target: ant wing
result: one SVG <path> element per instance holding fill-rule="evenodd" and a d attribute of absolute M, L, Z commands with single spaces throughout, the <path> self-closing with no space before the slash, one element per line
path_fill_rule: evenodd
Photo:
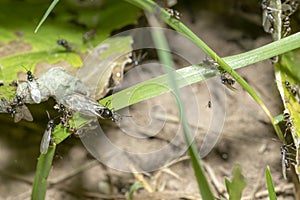
<path fill-rule="evenodd" d="M 236 91 L 237 89 L 231 85 L 226 83 L 224 85 L 229 89 L 233 91 Z"/>
<path fill-rule="evenodd" d="M 77 93 L 73 93 L 73 94 L 68 95 L 63 98 L 60 103 L 61 103 L 72 110 L 77 111 L 84 115 L 89 116 L 96 116 L 101 117 L 98 111 L 106 107 L 102 106 L 104 105 L 98 104 L 95 100 L 88 98 L 89 97 Z"/>
<path fill-rule="evenodd" d="M 21 120 L 23 119 L 29 121 L 33 121 L 33 118 L 30 111 L 29 110 L 27 106 L 24 105 L 16 108 L 16 113 L 14 117 L 14 122 L 17 123 Z"/>
<path fill-rule="evenodd" d="M 89 96 L 99 99 L 103 98 L 111 89 L 120 83 L 123 77 L 125 64 L 132 62 L 130 58 L 131 55 L 133 39 L 130 37 L 125 37 L 121 40 L 116 40 L 112 38 L 112 40 L 108 40 L 94 48 L 88 56 L 83 62 L 83 66 L 77 71 L 77 76 L 83 83 L 85 85 L 88 92 Z M 119 47 L 121 43 L 122 48 Z M 113 54 L 108 52 L 114 52 Z"/>
<path fill-rule="evenodd" d="M 34 80 L 32 81 L 28 81 L 29 88 L 31 96 L 33 101 L 38 104 L 39 103 L 41 102 L 41 93 L 39 89 L 38 88 L 37 82 Z"/>
<path fill-rule="evenodd" d="M 14 122 L 17 123 L 24 117 L 22 116 L 23 114 L 19 112 L 17 112 L 14 116 Z"/>
<path fill-rule="evenodd" d="M 49 128 L 47 128 L 45 131 L 41 141 L 40 148 L 40 153 L 42 154 L 46 154 L 48 150 L 50 144 L 51 136 L 52 128 L 47 129 Z"/>
<path fill-rule="evenodd" d="M 22 108 L 21 108 L 23 115 L 23 119 L 29 121 L 33 121 L 33 119 L 32 115 L 30 111 L 26 105 L 22 105 Z"/>

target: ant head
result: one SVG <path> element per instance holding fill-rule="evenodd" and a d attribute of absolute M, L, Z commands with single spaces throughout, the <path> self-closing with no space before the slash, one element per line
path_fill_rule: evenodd
<path fill-rule="evenodd" d="M 283 114 L 283 119 L 286 121 L 288 121 L 290 117 L 290 114 L 288 110 L 285 110 Z"/>
<path fill-rule="evenodd" d="M 17 113 L 16 109 L 9 107 L 7 108 L 7 112 L 13 115 L 15 115 Z"/>
<path fill-rule="evenodd" d="M 54 109 L 60 112 L 60 111 L 64 112 L 65 110 L 65 106 L 63 105 L 64 104 L 58 103 L 54 105 Z"/>
<path fill-rule="evenodd" d="M 287 86 L 290 86 L 290 83 L 287 81 L 286 81 L 283 83 Z"/>
<path fill-rule="evenodd" d="M 58 39 L 57 42 L 58 45 L 64 45 L 68 43 L 65 39 Z"/>
<path fill-rule="evenodd" d="M 19 95 L 17 95 L 15 96 L 17 101 L 22 101 L 22 97 Z"/>
<path fill-rule="evenodd" d="M 49 126 L 53 126 L 54 124 L 54 120 L 52 118 L 48 123 Z"/>
<path fill-rule="evenodd" d="M 107 108 L 105 108 L 100 111 L 101 115 L 104 119 L 109 119 L 113 117 L 113 112 Z"/>
<path fill-rule="evenodd" d="M 59 105 L 60 110 L 65 111 L 66 107 L 65 109 L 65 106 L 62 104 Z"/>
<path fill-rule="evenodd" d="M 15 99 L 12 101 L 15 102 L 18 106 L 22 106 L 24 103 L 23 102 L 23 98 L 19 95 L 15 95 Z"/>

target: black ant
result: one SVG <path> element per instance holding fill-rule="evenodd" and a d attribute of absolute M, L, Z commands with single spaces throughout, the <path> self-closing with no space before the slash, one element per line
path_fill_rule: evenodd
<path fill-rule="evenodd" d="M 212 107 L 212 103 L 209 99 L 208 104 L 208 108 L 211 108 Z"/>
<path fill-rule="evenodd" d="M 24 119 L 28 121 L 33 121 L 33 118 L 29 110 L 25 104 L 24 104 L 22 99 L 20 96 L 16 95 L 16 98 L 13 100 L 8 102 L 6 99 L 2 98 L 1 99 L 1 107 L 0 111 L 8 113 L 14 118 L 14 122 L 16 123 L 20 121 L 22 119 Z"/>
<path fill-rule="evenodd" d="M 300 98 L 299 89 L 298 85 L 291 86 L 293 85 L 289 82 L 287 81 L 284 82 L 284 83 L 288 91 L 295 97 L 299 104 L 300 102 Z"/>
<path fill-rule="evenodd" d="M 295 151 L 295 150 L 297 150 L 290 146 L 293 144 L 288 145 L 286 144 L 282 144 L 281 146 L 282 162 L 282 171 L 284 179 L 287 179 L 286 174 L 286 170 L 290 168 L 291 164 L 296 164 L 294 159 L 292 158 L 291 157 L 291 156 L 295 156 L 295 155 L 289 152 L 288 148 L 289 148 Z"/>
<path fill-rule="evenodd" d="M 59 112 L 62 112 L 62 116 L 60 117 L 60 121 L 62 126 L 67 128 L 70 132 L 75 133 L 78 131 L 73 127 L 70 124 L 70 119 L 73 115 L 73 111 L 72 111 L 64 106 L 63 104 L 59 103 L 55 105 L 54 108 L 56 110 Z"/>
<path fill-rule="evenodd" d="M 233 86 L 235 84 L 235 80 L 231 79 L 233 78 L 229 78 L 226 76 L 226 72 L 222 72 L 220 77 L 221 79 L 221 83 L 223 84 L 228 88 L 232 90 L 235 89 Z"/>
<path fill-rule="evenodd" d="M 168 13 L 169 13 L 171 17 L 173 17 L 178 20 L 180 20 L 181 16 L 180 12 L 176 10 L 168 8 L 165 8 Z"/>
<path fill-rule="evenodd" d="M 74 49 L 72 47 L 67 40 L 63 39 L 59 39 L 58 41 L 57 39 L 57 44 L 65 48 L 66 51 L 71 51 Z"/>
<path fill-rule="evenodd" d="M 285 130 L 284 137 L 286 137 L 287 131 L 290 130 L 294 129 L 293 122 L 293 121 L 290 116 L 289 112 L 286 110 L 285 110 L 283 114 L 283 120 L 286 121 L 286 125 L 285 123 L 286 128 Z"/>

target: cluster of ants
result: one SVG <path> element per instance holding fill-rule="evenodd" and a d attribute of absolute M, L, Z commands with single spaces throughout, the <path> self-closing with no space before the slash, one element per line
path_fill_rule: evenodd
<path fill-rule="evenodd" d="M 284 144 L 281 146 L 282 162 L 283 170 L 290 168 L 291 164 L 296 164 L 296 162 L 294 158 L 292 157 L 296 157 L 295 154 L 289 152 L 289 150 L 292 150 L 293 152 L 297 152 L 296 149 L 291 146 L 293 144 L 287 145 L 288 144 Z M 299 103 L 300 103 L 300 91 L 298 85 L 294 84 L 293 86 L 289 81 L 285 81 L 284 84 L 286 88 L 292 97 Z M 287 122 L 285 123 L 285 127 L 286 127 L 284 134 L 284 136 L 285 138 L 288 132 L 289 131 L 293 132 L 295 128 L 293 124 L 293 119 L 292 119 L 288 110 L 285 110 L 283 114 L 283 121 Z M 284 173 L 284 178 L 286 178 L 285 171 Z"/>
<path fill-rule="evenodd" d="M 281 23 L 283 28 L 282 33 L 283 33 L 283 37 L 285 37 L 291 32 L 290 21 L 290 16 L 296 11 L 299 4 L 299 0 L 286 0 L 282 1 L 280 10 L 277 6 L 276 8 L 277 4 L 274 0 L 262 0 L 263 18 L 263 26 L 264 30 L 268 33 L 274 34 L 275 33 L 275 29 L 278 29 L 279 24 Z M 277 14 L 274 13 L 279 13 L 280 11 L 280 19 L 277 19 Z"/>
<path fill-rule="evenodd" d="M 217 62 L 213 61 L 214 60 L 208 59 L 207 58 L 203 60 L 203 63 L 204 65 L 209 67 L 214 70 L 218 70 L 220 73 L 220 77 L 221 83 L 227 87 L 228 88 L 232 90 L 235 90 L 234 83 L 235 85 L 235 80 L 230 77 L 227 72 L 220 68 Z"/>
<path fill-rule="evenodd" d="M 110 119 L 113 121 L 119 121 L 120 117 L 117 113 L 98 103 L 94 100 L 86 96 L 79 94 L 76 93 L 69 95 L 73 101 L 79 102 L 76 107 L 72 107 L 72 102 L 65 101 L 67 105 L 61 103 L 57 103 L 54 107 L 55 110 L 62 113 L 62 116 L 60 116 L 60 122 L 62 126 L 66 128 L 73 133 L 77 132 L 76 128 L 75 128 L 70 125 L 70 120 L 75 112 L 86 109 L 85 110 L 84 114 L 95 117 L 103 119 Z M 0 113 L 7 113 L 11 115 L 14 119 L 15 124 L 22 119 L 29 121 L 33 121 L 33 118 L 28 108 L 25 104 L 24 100 L 29 96 L 34 103 L 38 104 L 42 101 L 42 97 L 40 89 L 38 84 L 31 71 L 27 70 L 26 91 L 23 91 L 21 96 L 18 92 L 12 100 L 8 100 L 4 98 L 1 98 L 0 105 Z M 50 119 L 49 113 L 47 112 L 49 120 L 41 142 L 40 151 L 42 154 L 46 154 L 48 150 L 49 146 L 53 145 L 53 133 L 54 129 L 57 124 L 54 123 L 54 119 Z M 15 81 L 14 85 L 18 90 L 18 83 Z M 80 102 L 84 103 L 82 108 L 79 108 Z"/>
<path fill-rule="evenodd" d="M 296 164 L 295 158 L 295 154 L 290 152 L 291 151 L 296 152 L 296 149 L 292 147 L 292 144 L 286 145 L 288 144 L 282 144 L 281 147 L 282 161 L 282 165 L 283 175 L 284 179 L 287 179 L 286 174 L 286 170 L 290 168 L 292 164 Z M 211 60 L 207 59 L 206 59 L 202 61 L 204 65 L 210 66 L 211 69 L 218 70 L 220 71 L 220 75 L 221 83 L 223 84 L 230 89 L 235 89 L 233 86 L 235 82 L 230 76 L 229 78 L 227 73 L 217 68 L 219 67 L 217 63 Z M 299 104 L 300 102 L 300 92 L 299 88 L 296 84 L 294 85 L 293 85 L 287 81 L 285 81 L 284 84 L 287 89 L 292 96 L 296 99 Z M 287 133 L 293 129 L 294 129 L 293 122 L 293 121 L 288 111 L 283 112 L 283 121 L 287 122 L 285 123 L 286 128 L 284 133 L 284 137 L 286 137 Z M 211 106 L 211 102 L 209 102 L 209 107 Z"/>
<path fill-rule="evenodd" d="M 263 18 L 263 22 L 262 24 L 265 32 L 270 33 L 274 36 L 275 34 L 279 34 L 279 37 L 286 37 L 291 32 L 290 21 L 290 16 L 296 11 L 299 4 L 298 0 L 281 0 L 281 6 L 277 7 L 278 5 L 275 0 L 262 0 Z M 282 144 L 281 148 L 282 160 L 282 165 L 283 175 L 286 180 L 286 170 L 290 167 L 291 163 L 295 164 L 295 159 L 291 158 L 296 156 L 288 151 L 290 150 L 297 151 L 290 145 Z M 299 89 L 297 85 L 293 85 L 289 82 L 285 80 L 284 84 L 289 93 L 296 99 L 299 104 L 300 102 L 300 96 Z M 286 137 L 288 131 L 293 131 L 294 127 L 293 124 L 293 120 L 290 116 L 289 112 L 285 111 L 283 114 L 283 121 L 286 121 L 285 126 L 286 128 L 284 133 L 284 137 Z M 277 56 L 271 60 L 274 63 L 278 61 L 278 57 Z"/>

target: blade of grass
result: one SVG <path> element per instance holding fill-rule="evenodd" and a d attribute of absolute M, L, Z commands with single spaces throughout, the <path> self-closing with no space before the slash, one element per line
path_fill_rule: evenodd
<path fill-rule="evenodd" d="M 276 194 L 273 183 L 271 174 L 269 166 L 267 166 L 266 171 L 266 179 L 268 191 L 269 197 L 270 200 L 277 200 Z"/>
<path fill-rule="evenodd" d="M 253 50 L 243 53 L 236 55 L 223 58 L 224 61 L 228 63 L 231 67 L 235 69 L 255 63 L 270 58 L 274 57 L 274 56 L 282 54 L 298 48 L 300 47 L 300 32 L 294 34 L 277 41 L 268 44 Z"/>
<path fill-rule="evenodd" d="M 142 2 L 138 0 L 126 0 L 126 1 L 143 9 L 155 15 L 159 14 L 166 23 L 180 33 L 188 38 L 196 45 L 200 48 L 207 54 L 215 61 L 220 65 L 220 67 L 233 77 L 252 97 L 260 106 L 266 114 L 270 120 L 280 140 L 285 141 L 283 135 L 279 126 L 275 124 L 272 115 L 256 92 L 251 87 L 240 75 L 221 58 L 207 45 L 195 34 L 186 26 L 178 20 L 174 18 L 165 10 L 161 8 L 154 2 L 150 0 L 145 0 Z"/>
<path fill-rule="evenodd" d="M 60 143 L 73 133 L 66 128 L 66 127 L 61 126 L 61 124 L 56 126 L 54 130 L 53 135 L 54 144 L 51 148 L 50 146 L 46 154 L 40 154 L 40 156 L 38 160 L 36 172 L 33 184 L 32 195 L 32 199 L 35 200 L 45 199 L 46 192 L 47 188 L 47 180 L 52 164 L 53 158 L 55 153 L 56 145 Z M 75 122 L 77 127 L 79 128 L 90 122 L 91 119 L 89 119 L 82 117 L 79 113 L 75 113 L 71 120 L 70 121 L 70 125 L 73 126 Z"/>
<path fill-rule="evenodd" d="M 163 75 L 143 82 L 114 94 L 101 100 L 101 103 L 104 104 L 108 101 L 114 101 L 114 109 L 117 110 L 133 104 L 147 99 L 170 91 L 170 88 L 166 87 L 163 87 L 167 82 L 167 75 Z M 277 41 L 247 52 L 240 54 L 223 58 L 227 63 L 235 69 L 238 69 L 257 62 L 273 57 L 277 55 L 300 47 L 300 33 L 297 33 L 281 40 Z M 218 71 L 205 69 L 202 65 L 197 66 L 192 66 L 183 68 L 176 71 L 176 80 L 180 88 L 212 77 L 216 75 Z M 129 94 L 132 94 L 135 93 L 136 98 L 131 98 L 129 102 L 125 97 Z M 276 48 L 279 46 L 283 46 L 283 48 Z M 157 87 L 160 83 L 161 87 Z M 185 81 L 179 81 L 183 79 Z"/>
<path fill-rule="evenodd" d="M 174 75 L 174 64 L 171 56 L 169 52 L 168 47 L 167 41 L 162 30 L 160 29 L 153 29 L 151 33 L 158 55 L 159 59 L 163 66 L 164 70 L 167 74 L 169 86 L 172 90 L 174 94 L 181 121 L 180 122 L 182 126 L 189 152 L 191 161 L 202 198 L 208 200 L 213 200 L 214 197 L 207 180 L 205 176 L 204 171 L 201 165 L 200 158 L 197 151 L 187 120 L 181 97 L 176 79 Z M 152 26 L 156 26 L 160 24 L 159 23 L 156 18 L 152 15 L 153 16 L 148 16 L 148 20 Z M 146 15 L 147 17 L 147 12 Z"/>
<path fill-rule="evenodd" d="M 56 145 L 53 145 L 53 146 L 49 148 L 47 154 L 41 154 L 38 160 L 36 172 L 33 184 L 32 192 L 31 197 L 32 200 L 40 200 L 45 199 L 46 192 L 47 188 L 47 179 L 49 175 L 51 169 L 52 163 L 53 158 L 55 153 Z"/>
<path fill-rule="evenodd" d="M 246 181 L 241 172 L 241 170 L 240 166 L 236 166 L 234 170 L 234 173 L 232 181 L 230 185 L 229 194 L 229 200 L 240 200 L 242 196 L 242 193 L 247 184 Z"/>
<path fill-rule="evenodd" d="M 59 1 L 60 0 L 53 0 L 51 4 L 48 8 L 43 17 L 36 28 L 34 32 L 34 33 L 38 33 L 37 32 L 41 26 L 45 21 L 51 12 Z"/>
<path fill-rule="evenodd" d="M 141 182 L 137 182 L 133 184 L 130 188 L 127 194 L 126 195 L 126 200 L 132 200 L 133 198 L 133 196 L 134 192 L 144 187 L 142 183 Z"/>
<path fill-rule="evenodd" d="M 279 57 L 279 61 L 275 65 L 275 74 L 277 86 L 284 106 L 285 113 L 289 113 L 288 122 L 286 122 L 286 131 L 288 128 L 293 139 L 294 147 L 296 150 L 296 157 L 297 159 L 299 155 L 300 123 L 299 108 L 300 110 L 299 98 L 299 94 L 300 74 L 299 66 L 300 62 L 300 53 L 299 49 L 283 54 Z M 300 181 L 300 164 L 298 159 L 296 160 L 295 171 Z M 299 185 L 299 181 L 295 181 L 295 185 Z M 292 124 L 291 125 L 290 129 L 288 124 Z"/>
<path fill-rule="evenodd" d="M 225 184 L 228 195 L 230 193 L 231 183 L 229 179 L 225 177 Z"/>

